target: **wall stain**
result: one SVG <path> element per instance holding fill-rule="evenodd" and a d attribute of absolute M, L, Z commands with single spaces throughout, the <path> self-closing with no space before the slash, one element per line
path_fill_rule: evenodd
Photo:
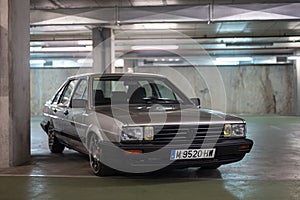
<path fill-rule="evenodd" d="M 266 107 L 266 113 L 268 114 L 272 114 L 276 113 L 276 96 L 273 92 L 272 83 L 269 76 L 270 76 L 270 68 L 266 67 L 267 68 L 264 68 L 261 78 L 261 82 L 263 87 L 262 89 L 263 89 L 265 95 L 265 99 L 264 99 Z"/>

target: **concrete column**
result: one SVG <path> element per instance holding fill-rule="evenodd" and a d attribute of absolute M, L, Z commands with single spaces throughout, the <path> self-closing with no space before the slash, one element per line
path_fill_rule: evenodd
<path fill-rule="evenodd" d="M 297 59 L 295 63 L 296 63 L 296 82 L 295 80 L 296 84 L 295 89 L 296 93 L 295 110 L 296 113 L 295 114 L 299 116 L 300 116 L 300 59 Z M 300 55 L 300 52 L 299 52 L 295 55 Z"/>
<path fill-rule="evenodd" d="M 103 73 L 110 72 L 114 72 L 114 66 L 113 61 L 115 60 L 114 45 L 114 35 L 112 29 L 104 28 L 94 28 L 93 31 L 93 72 Z"/>
<path fill-rule="evenodd" d="M 29 0 L 1 0 L 0 3 L 0 168 L 18 165 L 28 161 L 30 158 L 30 81 L 29 58 L 29 39 L 30 7 Z"/>

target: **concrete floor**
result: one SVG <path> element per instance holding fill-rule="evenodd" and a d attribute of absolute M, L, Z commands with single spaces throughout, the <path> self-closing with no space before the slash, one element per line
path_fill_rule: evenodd
<path fill-rule="evenodd" d="M 101 199 L 182 199 L 186 198 L 197 199 L 300 199 L 300 117 L 275 116 L 260 117 L 247 116 L 248 128 L 248 137 L 254 140 L 255 144 L 251 152 L 240 162 L 223 166 L 216 170 L 204 170 L 193 168 L 185 170 L 176 170 L 145 175 L 129 175 L 125 174 L 114 177 L 99 178 L 94 176 L 89 167 L 87 156 L 68 150 L 62 155 L 50 154 L 47 148 L 47 140 L 46 136 L 39 127 L 39 118 L 32 118 L 32 161 L 26 165 L 7 169 L 0 169 L 0 199 Z"/>

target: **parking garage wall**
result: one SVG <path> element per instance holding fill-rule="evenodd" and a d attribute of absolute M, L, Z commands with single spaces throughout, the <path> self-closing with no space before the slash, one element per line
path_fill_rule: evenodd
<path fill-rule="evenodd" d="M 250 66 L 223 66 L 217 67 L 218 74 L 213 77 L 208 77 L 198 72 L 208 70 L 212 67 L 201 67 L 202 69 L 198 71 L 195 67 L 188 66 L 182 67 L 140 67 L 136 68 L 136 72 L 147 72 L 165 75 L 189 97 L 200 97 L 202 108 L 210 108 L 215 109 L 215 105 L 212 105 L 212 101 L 210 91 L 220 87 L 218 81 L 209 89 L 205 80 L 220 76 L 224 85 L 226 97 L 220 96 L 220 101 L 226 101 L 225 107 L 221 108 L 222 111 L 239 114 L 275 114 L 288 115 L 295 114 L 296 109 L 294 103 L 295 98 L 294 67 L 293 65 L 276 65 L 272 66 L 268 65 L 264 66 Z"/>
<path fill-rule="evenodd" d="M 216 67 L 224 85 L 226 97 L 220 96 L 220 101 L 226 101 L 226 107 L 220 110 L 238 114 L 277 114 L 286 115 L 295 114 L 296 110 L 294 104 L 295 98 L 294 67 L 291 65 L 278 65 L 274 66 L 228 66 Z M 211 88 L 208 88 L 205 79 L 214 77 L 200 77 L 204 75 L 200 73 L 193 67 L 188 66 L 182 67 L 163 67 L 137 67 L 135 72 L 145 72 L 165 75 L 189 97 L 200 97 L 202 107 L 216 109 L 212 103 L 210 91 L 221 86 L 217 83 Z M 37 69 L 31 68 L 31 116 L 41 116 L 43 105 L 46 101 L 50 99 L 67 77 L 81 73 L 89 72 L 89 69 L 79 71 L 77 68 L 65 68 L 61 69 L 57 68 L 41 68 Z M 211 67 L 200 67 L 203 69 L 209 70 Z"/>
<path fill-rule="evenodd" d="M 46 101 L 52 98 L 52 97 L 59 88 L 66 80 L 67 77 L 75 75 L 81 73 L 89 72 L 89 69 L 79 71 L 78 68 L 31 68 L 30 74 L 31 78 L 31 116 L 42 116 L 43 105 L 44 105 Z"/>

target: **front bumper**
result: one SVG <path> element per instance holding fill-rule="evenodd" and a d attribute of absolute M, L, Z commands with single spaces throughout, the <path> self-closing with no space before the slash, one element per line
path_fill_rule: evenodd
<path fill-rule="evenodd" d="M 141 170 L 148 170 L 155 171 L 152 169 L 159 169 L 169 167 L 176 168 L 199 167 L 217 165 L 221 165 L 239 161 L 244 157 L 246 153 L 249 153 L 253 145 L 253 141 L 248 139 L 233 139 L 216 143 L 215 145 L 211 144 L 196 145 L 192 145 L 187 148 L 180 145 L 177 145 L 160 147 L 156 145 L 146 144 L 103 144 L 103 153 L 102 162 L 116 169 L 119 167 L 129 169 L 129 168 L 134 172 Z M 216 150 L 214 158 L 206 159 L 175 160 L 175 161 L 170 160 L 171 150 L 190 149 L 199 149 L 201 148 L 215 148 Z M 126 150 L 140 150 L 144 153 L 140 154 L 129 154 Z M 122 169 L 119 171 L 127 171 Z"/>
<path fill-rule="evenodd" d="M 46 120 L 44 118 L 42 122 L 40 122 L 40 125 L 45 132 L 47 133 L 49 124 L 50 123 Z"/>

